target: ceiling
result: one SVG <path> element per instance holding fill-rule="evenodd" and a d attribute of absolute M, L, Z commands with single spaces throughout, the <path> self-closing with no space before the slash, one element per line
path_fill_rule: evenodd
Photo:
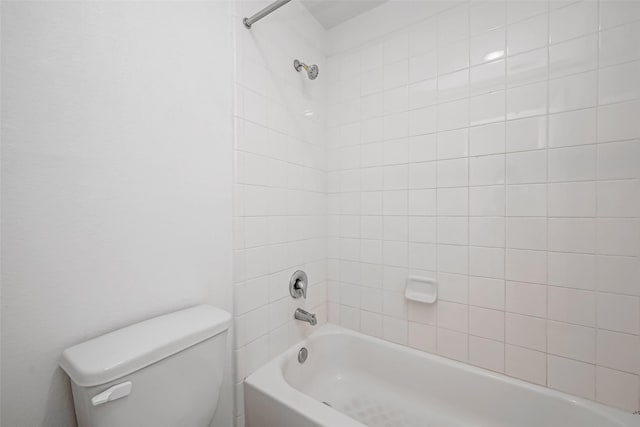
<path fill-rule="evenodd" d="M 378 6 L 388 0 L 301 0 L 302 3 L 314 17 L 325 29 L 329 29 L 339 24 Z"/>

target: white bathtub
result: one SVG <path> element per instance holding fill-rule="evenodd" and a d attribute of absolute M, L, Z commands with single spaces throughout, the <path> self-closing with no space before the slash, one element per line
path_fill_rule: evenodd
<path fill-rule="evenodd" d="M 640 426 L 640 417 L 585 400 L 440 357 L 428 354 L 331 325 L 325 325 L 309 337 L 264 366 L 247 378 L 244 385 L 246 423 L 247 427 L 303 427 L 312 426 L 353 427 L 366 425 L 372 427 L 490 426 L 495 427 L 587 427 Z M 301 365 L 296 358 L 301 347 L 308 348 L 308 359 Z"/>

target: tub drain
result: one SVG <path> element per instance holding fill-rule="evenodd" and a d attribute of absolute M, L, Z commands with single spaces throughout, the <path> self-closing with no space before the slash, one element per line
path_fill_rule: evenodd
<path fill-rule="evenodd" d="M 306 347 L 302 347 L 299 351 L 298 356 L 298 362 L 302 364 L 303 363 L 307 360 L 308 355 L 308 351 Z"/>

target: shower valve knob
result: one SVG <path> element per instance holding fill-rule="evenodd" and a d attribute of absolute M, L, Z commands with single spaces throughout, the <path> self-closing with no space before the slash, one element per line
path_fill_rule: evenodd
<path fill-rule="evenodd" d="M 295 299 L 302 297 L 306 299 L 307 291 L 308 279 L 306 274 L 303 270 L 298 270 L 291 276 L 289 287 L 291 296 Z"/>

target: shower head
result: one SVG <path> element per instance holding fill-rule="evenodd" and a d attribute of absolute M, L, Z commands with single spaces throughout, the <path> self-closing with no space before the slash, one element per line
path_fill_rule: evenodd
<path fill-rule="evenodd" d="M 314 80 L 318 77 L 319 70 L 318 66 L 314 64 L 312 65 L 308 65 L 304 63 L 303 63 L 296 59 L 295 61 L 294 59 L 294 67 L 299 73 L 302 67 L 307 73 L 310 80 Z"/>

